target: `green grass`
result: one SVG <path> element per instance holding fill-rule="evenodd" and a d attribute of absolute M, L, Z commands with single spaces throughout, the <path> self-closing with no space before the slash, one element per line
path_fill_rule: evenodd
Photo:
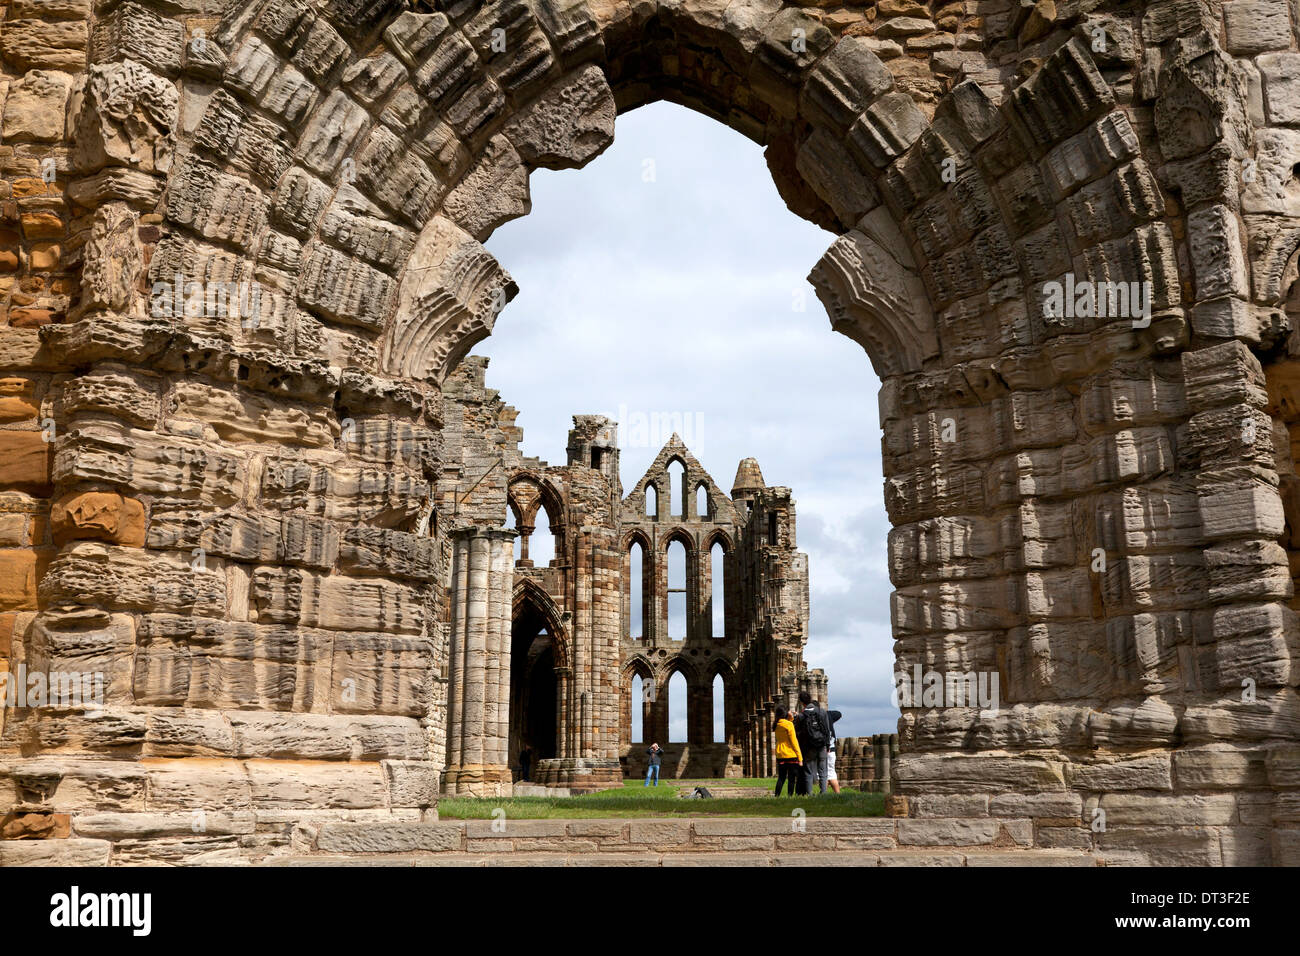
<path fill-rule="evenodd" d="M 658 787 L 645 787 L 643 778 L 625 778 L 622 785 L 625 791 L 662 791 L 666 788 L 670 793 L 682 788 L 692 788 L 696 786 L 703 786 L 713 789 L 725 788 L 730 789 L 765 789 L 771 792 L 775 786 L 775 778 L 682 779 L 672 779 L 664 778 L 659 781 Z M 618 791 L 608 790 L 601 793 L 613 793 Z"/>
<path fill-rule="evenodd" d="M 785 817 L 799 807 L 810 817 L 858 817 L 883 815 L 883 795 L 845 789 L 841 794 L 776 798 L 770 796 L 703 799 L 688 799 L 677 796 L 679 787 L 688 786 L 767 788 L 769 794 L 776 781 L 754 778 L 743 779 L 685 781 L 681 780 L 661 781 L 659 787 L 644 787 L 640 780 L 626 780 L 622 787 L 568 797 L 468 798 L 443 798 L 438 805 L 439 816 L 444 819 L 488 819 L 498 807 L 512 819 L 558 819 L 719 816 L 754 817 Z"/>

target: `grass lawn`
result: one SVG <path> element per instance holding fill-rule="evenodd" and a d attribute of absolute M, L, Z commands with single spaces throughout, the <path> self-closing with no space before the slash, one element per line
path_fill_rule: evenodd
<path fill-rule="evenodd" d="M 799 807 L 810 817 L 850 816 L 855 817 L 883 815 L 884 797 L 880 794 L 845 790 L 839 795 L 829 792 L 823 795 L 796 797 L 743 797 L 703 799 L 689 799 L 678 796 L 679 788 L 700 785 L 712 788 L 732 787 L 765 788 L 770 793 L 775 784 L 774 779 L 753 778 L 718 780 L 663 780 L 658 787 L 644 787 L 641 780 L 626 780 L 621 787 L 568 797 L 519 797 L 510 799 L 460 797 L 440 799 L 438 806 L 439 817 L 445 819 L 488 819 L 498 807 L 511 819 L 529 819 L 732 816 L 757 817 L 785 817 Z"/>

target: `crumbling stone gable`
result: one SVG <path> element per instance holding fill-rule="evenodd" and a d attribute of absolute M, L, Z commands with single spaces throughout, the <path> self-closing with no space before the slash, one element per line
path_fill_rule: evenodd
<path fill-rule="evenodd" d="M 863 347 L 879 376 L 897 668 L 997 674 L 999 707 L 906 706 L 892 776 L 916 815 L 1027 813 L 1054 844 L 1140 852 L 1155 862 L 1296 863 L 1295 484 L 1293 369 L 1297 22 L 1283 0 L 1159 0 L 1143 5 L 873 3 L 572 0 L 417 4 L 232 0 L 211 15 L 157 2 L 13 3 L 0 26 L 0 309 L 0 657 L 6 667 L 102 672 L 108 719 L 41 705 L 3 711 L 4 835 L 64 835 L 68 861 L 131 860 L 112 810 L 197 853 L 257 856 L 309 839 L 322 814 L 422 815 L 443 789 L 496 793 L 509 785 L 507 643 L 515 575 L 498 479 L 473 490 L 497 517 L 460 524 L 446 515 L 479 459 L 476 435 L 513 426 L 512 418 L 447 420 L 448 383 L 516 290 L 482 243 L 498 225 L 527 212 L 530 170 L 582 166 L 609 143 L 616 113 L 661 98 L 707 112 L 761 144 L 786 204 L 839 236 L 811 275 L 834 326 Z M 616 688 L 601 677 L 618 657 L 621 543 L 592 530 L 567 543 L 591 584 L 572 604 L 598 643 L 574 650 L 575 737 L 570 772 L 604 773 L 620 743 Z M 219 833 L 191 834 L 191 810 L 243 813 Z M 1057 295 L 1081 282 L 1126 284 L 1120 299 Z"/>

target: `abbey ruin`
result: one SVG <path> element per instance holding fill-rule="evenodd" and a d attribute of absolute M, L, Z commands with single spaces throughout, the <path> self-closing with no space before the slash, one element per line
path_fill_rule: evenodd
<path fill-rule="evenodd" d="M 518 560 L 486 565 L 488 600 L 507 601 L 499 643 L 488 642 L 482 666 L 500 666 L 498 708 L 509 704 L 508 729 L 488 721 L 506 758 L 489 767 L 465 762 L 471 742 L 449 744 L 447 791 L 496 792 L 520 776 L 521 754 L 527 748 L 530 779 L 578 790 L 618 784 L 626 773 L 644 776 L 646 745 L 658 741 L 666 751 L 664 777 L 773 776 L 776 764 L 770 730 L 775 704 L 793 708 L 802 689 L 826 702 L 828 681 L 820 670 L 809 670 L 801 657 L 809 618 L 807 557 L 795 549 L 795 511 L 789 488 L 767 488 L 756 460 L 742 461 L 729 498 L 675 433 L 626 497 L 619 476 L 618 423 L 601 416 L 576 416 L 564 467 L 520 455 L 516 411 L 484 384 L 484 359 L 468 358 L 444 384 L 446 451 L 460 466 L 444 469 L 437 510 L 491 538 L 504 553 L 512 543 L 492 529 L 511 521 L 520 536 Z M 674 744 L 669 733 L 669 680 L 679 672 L 686 679 L 686 741 Z M 541 516 L 554 538 L 554 558 L 537 564 L 528 550 Z M 715 679 L 723 677 L 724 739 L 715 740 L 713 721 Z M 472 687 L 487 677 L 454 671 L 448 686 Z M 681 593 L 679 630 L 670 625 L 670 600 Z M 670 574 L 672 548 L 680 548 L 681 579 Z M 475 571 L 471 539 L 463 567 L 468 575 Z M 455 726 L 458 700 L 451 697 L 450 719 Z"/>
<path fill-rule="evenodd" d="M 1300 222 L 1300 12 L 1284 0 L 223 0 L 7 0 L 0 26 L 0 666 L 9 674 L 98 675 L 98 700 L 27 699 L 0 712 L 0 864 L 251 861 L 347 847 L 435 819 L 439 795 L 508 790 L 521 740 L 532 740 L 540 782 L 589 785 L 617 778 L 630 751 L 631 678 L 657 685 L 679 669 L 699 693 L 720 670 L 728 684 L 726 750 L 711 741 L 701 705 L 679 759 L 734 774 L 769 771 L 764 708 L 816 675 L 800 656 L 807 603 L 789 492 L 741 479 L 728 497 L 684 449 L 670 443 L 643 482 L 623 495 L 604 421 L 578 417 L 562 467 L 519 458 L 511 417 L 468 356 L 518 289 L 482 244 L 500 224 L 528 213 L 530 171 L 582 167 L 611 143 L 617 114 L 662 99 L 703 112 L 760 144 L 788 208 L 833 233 L 810 275 L 833 324 L 879 375 L 896 670 L 997 674 L 996 709 L 912 701 L 886 754 L 893 816 L 863 822 L 884 845 L 1023 847 L 1167 864 L 1300 864 L 1300 710 L 1295 578 L 1300 574 L 1300 339 L 1295 327 Z M 692 556 L 684 640 L 662 634 L 660 549 L 679 542 Z M 675 459 L 705 489 L 706 513 L 646 514 L 645 491 Z M 561 538 L 551 567 L 512 551 L 542 507 Z M 704 557 L 720 541 L 726 554 L 725 628 L 713 635 Z M 626 629 L 632 547 L 643 548 L 643 635 Z M 554 703 L 553 744 L 533 720 Z M 642 727 L 662 727 L 662 708 L 649 701 Z"/>

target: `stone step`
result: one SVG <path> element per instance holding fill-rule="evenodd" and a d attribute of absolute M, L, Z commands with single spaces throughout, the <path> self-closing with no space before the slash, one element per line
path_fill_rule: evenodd
<path fill-rule="evenodd" d="M 677 865 L 707 859 L 718 866 L 733 858 L 740 865 L 775 865 L 807 853 L 824 862 L 866 866 L 887 865 L 975 866 L 982 865 L 1110 865 L 1145 862 L 1130 851 L 1086 843 L 1071 847 L 1036 844 L 1031 820 L 984 818 L 899 819 L 884 817 L 737 817 L 435 820 L 409 817 L 306 814 L 282 811 L 262 818 L 253 813 L 212 814 L 200 834 L 192 831 L 192 817 L 176 814 L 125 813 L 72 816 L 70 838 L 0 841 L 0 866 L 139 864 L 143 863 L 311 865 L 313 861 L 367 860 L 396 865 L 431 865 L 431 858 L 472 861 L 544 860 L 584 861 L 594 865 Z"/>
<path fill-rule="evenodd" d="M 637 852 L 607 853 L 506 852 L 502 853 L 475 853 L 453 852 L 415 854 L 278 856 L 264 861 L 263 865 L 300 867 L 377 866 L 419 867 L 424 866 L 519 867 L 541 866 L 687 867 L 843 866 L 848 867 L 1076 866 L 1091 867 L 1107 865 L 1099 854 L 1081 851 L 1038 850 L 957 852 L 938 850 L 783 852 L 731 852 L 706 850 L 678 853 Z"/>
<path fill-rule="evenodd" d="M 987 847 L 1003 849 L 1027 848 L 1033 846 L 1033 826 L 1030 820 L 985 818 L 963 819 L 903 820 L 885 817 L 672 817 L 517 820 L 508 818 L 436 821 L 383 821 L 323 822 L 313 830 L 312 847 L 324 853 L 447 852 L 500 852 L 504 850 L 571 853 L 641 850 L 664 852 L 699 849 L 719 851 L 806 850 L 887 850 L 902 847 Z"/>

